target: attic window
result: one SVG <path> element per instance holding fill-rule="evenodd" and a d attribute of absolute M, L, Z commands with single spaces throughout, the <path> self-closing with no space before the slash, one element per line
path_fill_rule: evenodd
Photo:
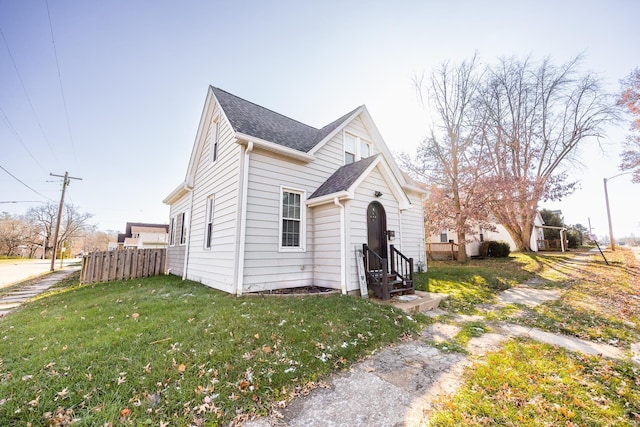
<path fill-rule="evenodd" d="M 344 132 L 344 140 L 345 164 L 349 164 L 362 159 L 369 157 L 371 154 L 371 144 L 367 141 L 361 138 L 351 134 Z"/>
<path fill-rule="evenodd" d="M 209 129 L 209 133 L 208 138 L 211 148 L 211 163 L 213 163 L 217 160 L 218 154 L 218 142 L 219 136 L 218 121 L 218 117 L 215 117 L 211 122 Z"/>

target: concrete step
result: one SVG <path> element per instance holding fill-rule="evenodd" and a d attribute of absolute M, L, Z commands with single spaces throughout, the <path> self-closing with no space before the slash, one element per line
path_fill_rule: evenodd
<path fill-rule="evenodd" d="M 450 295 L 444 294 L 434 293 L 416 290 L 414 295 L 405 295 L 393 297 L 389 300 L 385 302 L 408 313 L 422 312 L 432 310 L 438 306 L 442 300 L 447 299 Z"/>

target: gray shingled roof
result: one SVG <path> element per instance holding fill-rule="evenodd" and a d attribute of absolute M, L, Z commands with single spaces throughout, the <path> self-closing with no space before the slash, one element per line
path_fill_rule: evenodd
<path fill-rule="evenodd" d="M 238 97 L 223 90 L 212 86 L 213 92 L 225 113 L 234 130 L 238 132 L 268 141 L 303 152 L 307 152 L 344 122 L 357 108 L 320 129 L 315 128 Z"/>
<path fill-rule="evenodd" d="M 341 167 L 328 178 L 308 199 L 311 199 L 339 192 L 348 190 L 351 186 L 375 160 L 379 155 L 374 155 L 356 162 L 345 165 Z"/>

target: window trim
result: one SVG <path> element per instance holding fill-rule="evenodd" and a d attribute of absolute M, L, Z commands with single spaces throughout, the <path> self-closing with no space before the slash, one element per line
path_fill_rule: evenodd
<path fill-rule="evenodd" d="M 284 186 L 280 186 L 279 207 L 278 247 L 278 252 L 282 253 L 301 252 L 306 252 L 306 203 L 305 205 L 306 197 L 306 190 Z M 299 246 L 282 246 L 283 221 L 284 220 L 283 213 L 283 209 L 284 193 L 286 192 L 300 195 L 300 227 Z"/>
<path fill-rule="evenodd" d="M 204 229 L 205 233 L 204 238 L 204 250 L 212 250 L 213 244 L 213 229 L 214 219 L 215 199 L 213 194 L 208 196 L 206 200 L 205 213 L 205 225 Z"/>
<path fill-rule="evenodd" d="M 174 216 L 170 218 L 169 239 L 169 246 L 175 246 L 175 228 L 176 216 Z"/>
<path fill-rule="evenodd" d="M 184 247 L 187 243 L 188 228 L 187 226 L 188 216 L 186 211 L 179 213 L 178 215 L 182 217 L 182 221 L 181 223 L 179 245 Z"/>
<path fill-rule="evenodd" d="M 343 130 L 343 160 L 345 165 L 348 164 L 353 163 L 373 155 L 373 144 L 372 142 L 353 133 L 346 130 Z M 346 146 L 346 139 L 347 135 L 353 138 L 355 146 L 354 149 L 354 153 L 347 151 Z M 366 144 L 368 147 L 369 154 L 367 157 L 363 157 L 362 144 Z M 346 158 L 347 154 L 352 154 L 354 158 L 353 162 L 348 163 Z"/>
<path fill-rule="evenodd" d="M 218 148 L 219 150 L 219 116 L 217 115 L 213 117 L 209 127 L 209 132 L 211 136 L 209 143 L 210 143 L 210 164 L 215 164 L 219 157 Z"/>
<path fill-rule="evenodd" d="M 446 230 L 440 232 L 440 243 L 448 243 L 448 231 Z M 443 239 L 443 235 L 445 239 L 444 241 Z"/>

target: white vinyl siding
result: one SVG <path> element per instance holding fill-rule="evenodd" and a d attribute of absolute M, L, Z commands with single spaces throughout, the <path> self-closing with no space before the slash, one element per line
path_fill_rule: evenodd
<path fill-rule="evenodd" d="M 188 209 L 188 205 L 190 198 L 190 194 L 187 194 L 170 207 L 170 221 L 173 228 L 171 231 L 170 239 L 173 239 L 173 245 L 170 245 L 167 249 L 167 270 L 172 274 L 180 276 L 183 274 L 185 252 L 186 246 L 184 245 L 179 245 L 179 231 L 182 225 L 178 223 L 178 217 Z"/>
<path fill-rule="evenodd" d="M 314 238 L 313 252 L 314 272 L 314 284 L 320 286 L 337 289 L 341 289 L 341 267 L 340 258 L 341 254 L 340 241 L 340 208 L 333 204 L 326 204 L 313 208 L 314 224 L 313 232 Z M 351 252 L 346 255 L 351 257 Z"/>
<path fill-rule="evenodd" d="M 408 257 L 414 259 L 414 271 L 417 271 L 419 262 L 426 267 L 426 250 L 425 239 L 424 218 L 422 204 L 422 197 L 420 193 L 407 192 L 412 205 L 412 208 L 400 212 L 402 234 L 401 239 L 401 251 Z M 396 242 L 399 240 L 396 236 Z"/>
<path fill-rule="evenodd" d="M 344 163 L 344 153 L 343 132 L 338 132 L 314 154 L 315 159 L 308 163 L 292 161 L 262 150 L 254 150 L 251 154 L 248 189 L 244 279 L 244 292 L 250 292 L 291 287 L 306 286 L 316 283 L 316 276 L 324 274 L 314 264 L 314 254 L 311 250 L 294 252 L 283 252 L 279 251 L 280 239 L 280 186 L 292 186 L 306 191 L 307 197 L 311 194 Z M 315 246 L 314 230 L 316 208 L 310 209 L 305 207 L 307 216 L 304 234 L 307 249 Z M 349 133 L 369 140 L 369 134 L 361 119 L 356 117 L 344 129 Z M 338 245 L 336 249 L 334 264 L 339 266 L 340 258 Z M 347 259 L 353 258 L 353 249 L 347 245 Z M 376 154 L 373 145 L 370 154 Z"/>
<path fill-rule="evenodd" d="M 218 117 L 217 130 L 218 140 L 215 167 L 211 167 L 215 147 L 212 143 L 213 139 L 204 136 L 200 154 L 196 160 L 189 252 L 187 278 L 227 292 L 234 292 L 234 271 L 236 264 L 236 237 L 239 200 L 239 171 L 241 148 L 234 140 L 233 131 L 221 113 L 217 105 L 213 105 L 213 111 L 209 111 L 205 118 L 204 129 L 211 128 L 211 121 Z M 210 249 L 206 247 L 207 212 L 209 197 L 215 194 L 214 207 L 214 224 L 211 235 L 212 245 Z"/>

